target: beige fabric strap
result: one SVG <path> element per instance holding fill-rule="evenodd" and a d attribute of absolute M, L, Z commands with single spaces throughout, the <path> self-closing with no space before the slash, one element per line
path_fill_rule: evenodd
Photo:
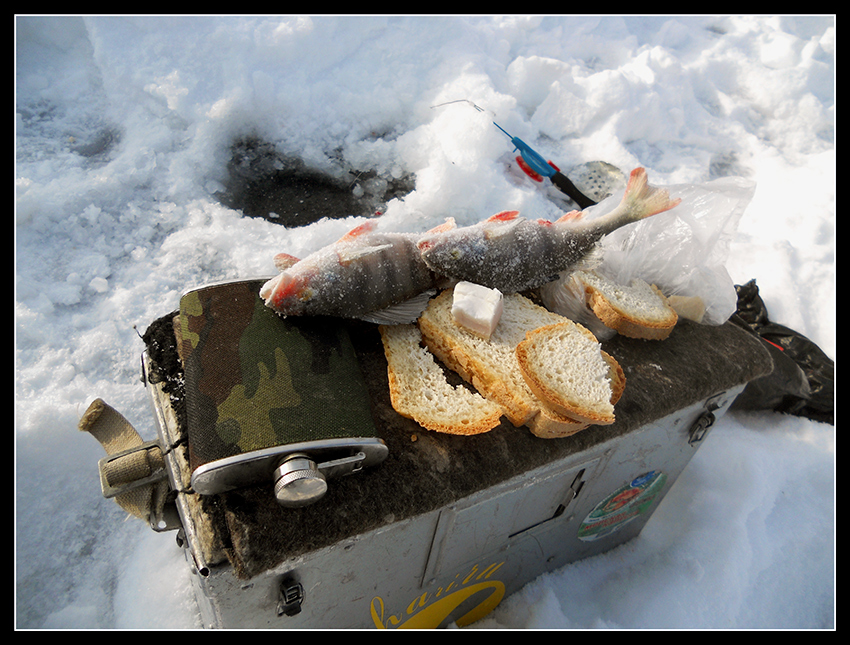
<path fill-rule="evenodd" d="M 92 402 L 81 418 L 78 426 L 81 431 L 88 432 L 99 441 L 109 456 L 100 462 L 100 474 L 105 494 L 113 490 L 116 502 L 129 513 L 154 525 L 163 516 L 163 509 L 170 486 L 164 470 L 165 465 L 161 447 L 155 442 L 144 442 L 132 425 L 118 412 L 99 398 Z M 153 481 L 132 485 L 149 478 Z"/>

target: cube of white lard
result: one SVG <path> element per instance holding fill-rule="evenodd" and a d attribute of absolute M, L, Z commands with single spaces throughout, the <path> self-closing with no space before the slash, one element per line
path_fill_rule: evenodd
<path fill-rule="evenodd" d="M 453 296 L 452 313 L 455 322 L 467 330 L 488 341 L 498 323 L 503 311 L 502 293 L 496 289 L 491 289 L 471 282 L 461 281 L 455 287 Z"/>

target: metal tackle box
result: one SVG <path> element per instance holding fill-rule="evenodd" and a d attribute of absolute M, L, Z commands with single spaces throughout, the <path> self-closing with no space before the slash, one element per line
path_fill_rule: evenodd
<path fill-rule="evenodd" d="M 377 438 L 387 448 L 381 459 L 349 475 L 329 478 L 325 493 L 314 503 L 286 507 L 277 501 L 272 479 L 202 495 L 194 490 L 180 389 L 183 379 L 176 348 L 172 313 L 153 323 L 145 335 L 144 380 L 151 396 L 170 485 L 169 504 L 176 513 L 170 521 L 188 561 L 204 626 L 211 628 L 430 628 L 471 624 L 486 615 L 503 599 L 540 574 L 620 545 L 638 535 L 714 426 L 748 382 L 772 371 L 772 361 L 758 339 L 732 324 L 707 327 L 682 319 L 666 341 L 645 341 L 616 336 L 602 345 L 620 364 L 626 376 L 626 388 L 615 409 L 617 420 L 610 426 L 592 426 L 567 438 L 543 439 L 505 422 L 490 432 L 471 437 L 432 433 L 396 413 L 389 401 L 386 360 L 376 326 L 355 321 L 343 323 L 362 375 Z"/>

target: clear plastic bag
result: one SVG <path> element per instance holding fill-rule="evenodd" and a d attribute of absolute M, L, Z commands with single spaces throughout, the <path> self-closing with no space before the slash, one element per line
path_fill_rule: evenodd
<path fill-rule="evenodd" d="M 705 308 L 702 324 L 719 325 L 727 321 L 737 310 L 737 295 L 734 283 L 725 267 L 731 241 L 736 235 L 738 224 L 755 191 L 755 182 L 741 177 L 725 177 L 702 184 L 665 186 L 673 198 L 680 197 L 682 202 L 671 210 L 621 228 L 604 237 L 597 252 L 589 264 L 610 279 L 626 286 L 636 278 L 655 285 L 667 296 L 699 297 Z M 583 300 L 585 296 L 572 285 L 568 275 L 562 275 L 558 281 L 548 286 L 543 298 L 549 307 L 566 316 L 588 316 Z M 584 212 L 586 217 L 607 212 L 616 206 L 622 196 L 614 195 Z"/>
<path fill-rule="evenodd" d="M 725 267 L 730 245 L 737 231 L 738 224 L 755 191 L 755 182 L 739 177 L 726 177 L 702 184 L 667 186 L 671 197 L 680 197 L 683 201 L 672 210 L 619 229 L 603 239 L 600 270 L 622 284 L 627 284 L 635 277 L 655 285 L 667 296 L 676 295 L 701 298 L 705 307 L 704 324 L 721 325 L 737 310 L 737 294 L 734 283 Z"/>
<path fill-rule="evenodd" d="M 561 275 L 558 279 L 540 287 L 539 292 L 541 300 L 546 308 L 582 325 L 594 334 L 599 341 L 605 341 L 618 333 L 604 324 L 587 304 L 584 285 L 576 280 L 571 272 Z M 582 262 L 582 267 L 590 267 L 594 265 L 593 258 L 589 258 L 586 262 Z"/>

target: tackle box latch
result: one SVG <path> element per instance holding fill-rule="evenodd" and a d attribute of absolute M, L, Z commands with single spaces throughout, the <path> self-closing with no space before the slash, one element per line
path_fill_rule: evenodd
<path fill-rule="evenodd" d="M 102 494 L 107 499 L 115 498 L 145 487 L 149 487 L 166 488 L 167 471 L 162 460 L 162 450 L 159 441 L 152 440 L 101 458 L 98 462 L 98 469 Z M 169 484 L 168 490 L 162 503 L 157 503 L 152 500 L 149 506 L 149 514 L 147 518 L 150 528 L 158 532 L 179 529 L 182 525 Z M 151 471 L 149 475 L 141 477 L 128 475 L 134 469 L 139 469 Z M 123 460 L 136 463 L 129 467 L 115 464 Z M 163 481 L 163 487 L 156 486 Z M 141 456 L 143 452 L 150 453 Z"/>
<path fill-rule="evenodd" d="M 713 412 L 724 406 L 727 402 L 726 392 L 722 392 L 708 399 L 705 404 L 704 409 L 691 426 L 688 433 L 688 441 L 689 445 L 694 446 L 702 442 L 717 419 Z"/>
<path fill-rule="evenodd" d="M 286 615 L 293 616 L 300 613 L 304 597 L 304 593 L 303 586 L 296 580 L 291 577 L 286 577 L 281 582 L 279 590 L 279 595 L 277 611 L 278 616 Z"/>
<path fill-rule="evenodd" d="M 94 399 L 79 422 L 79 429 L 95 437 L 108 454 L 98 461 L 98 471 L 102 494 L 106 499 L 114 499 L 124 510 L 148 523 L 154 531 L 163 531 L 179 528 L 181 524 L 164 459 L 164 451 L 159 441 L 144 441 L 126 418 L 101 399 Z"/>

